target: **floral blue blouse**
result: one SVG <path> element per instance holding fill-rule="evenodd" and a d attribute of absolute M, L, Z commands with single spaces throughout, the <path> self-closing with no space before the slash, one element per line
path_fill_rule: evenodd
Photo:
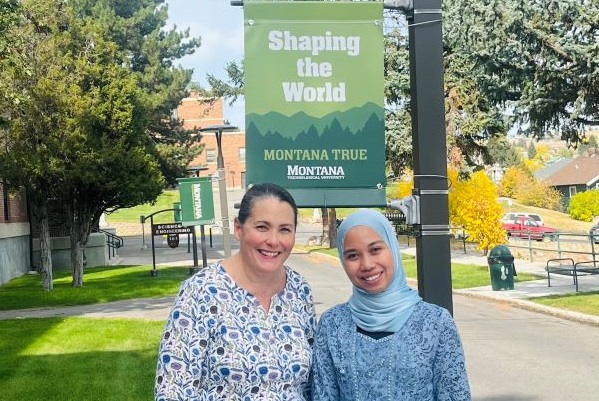
<path fill-rule="evenodd" d="M 347 303 L 336 306 L 323 314 L 318 326 L 314 348 L 313 383 L 312 391 L 313 401 L 333 400 L 350 401 L 394 401 L 398 400 L 429 401 L 454 400 L 465 401 L 471 399 L 462 346 L 453 319 L 446 309 L 421 301 L 416 306 L 410 318 L 400 331 L 377 340 L 358 332 Z"/>
<path fill-rule="evenodd" d="M 166 325 L 159 351 L 155 388 L 155 400 L 184 400 L 188 401 L 221 400 L 252 401 L 260 400 L 279 401 L 300 401 L 309 400 L 310 382 L 311 348 L 316 324 L 311 289 L 307 282 L 297 273 L 286 266 L 287 279 L 285 288 L 272 298 L 269 313 L 265 312 L 257 298 L 236 284 L 220 264 L 216 263 L 202 270 L 183 283 Z"/>

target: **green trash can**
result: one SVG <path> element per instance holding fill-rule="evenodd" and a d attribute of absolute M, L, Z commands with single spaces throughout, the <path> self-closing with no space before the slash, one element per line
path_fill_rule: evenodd
<path fill-rule="evenodd" d="M 488 258 L 489 269 L 492 288 L 493 291 L 506 290 L 514 290 L 514 277 L 515 273 L 514 258 L 507 246 L 503 245 L 500 245 L 493 248 L 490 252 Z"/>

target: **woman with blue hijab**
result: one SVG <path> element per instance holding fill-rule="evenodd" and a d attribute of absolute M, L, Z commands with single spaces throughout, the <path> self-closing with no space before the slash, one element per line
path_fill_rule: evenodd
<path fill-rule="evenodd" d="M 318 326 L 314 349 L 313 380 L 312 391 L 313 401 L 383 401 L 412 400 L 416 401 L 471 400 L 469 385 L 462 346 L 454 321 L 446 309 L 423 301 L 415 290 L 408 287 L 401 260 L 401 253 L 392 226 L 380 212 L 364 209 L 353 213 L 342 222 L 338 230 L 338 252 L 345 271 L 353 286 L 353 293 L 348 302 L 334 307 L 323 314 Z"/>

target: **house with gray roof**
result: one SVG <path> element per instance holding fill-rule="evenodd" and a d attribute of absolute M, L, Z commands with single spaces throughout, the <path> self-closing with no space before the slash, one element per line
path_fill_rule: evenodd
<path fill-rule="evenodd" d="M 593 189 L 599 189 L 599 155 L 593 157 L 589 157 L 569 159 L 564 159 L 550 165 L 534 173 L 535 178 L 546 183 L 561 192 L 564 201 L 563 204 L 566 209 L 572 197 L 578 193 Z"/>

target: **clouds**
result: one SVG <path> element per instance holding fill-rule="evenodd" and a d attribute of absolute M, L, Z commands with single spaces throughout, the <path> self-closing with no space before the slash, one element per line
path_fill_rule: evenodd
<path fill-rule="evenodd" d="M 225 65 L 232 61 L 240 62 L 243 57 L 243 7 L 232 7 L 229 0 L 167 0 L 169 19 L 169 27 L 176 25 L 179 31 L 190 27 L 190 34 L 194 37 L 200 36 L 202 45 L 194 54 L 181 59 L 177 62 L 185 68 L 190 68 L 194 69 L 193 80 L 203 86 L 207 86 L 206 75 L 211 74 L 220 78 L 226 78 Z M 244 127 L 244 104 L 241 100 L 231 107 L 225 106 L 225 116 L 233 124 Z"/>

